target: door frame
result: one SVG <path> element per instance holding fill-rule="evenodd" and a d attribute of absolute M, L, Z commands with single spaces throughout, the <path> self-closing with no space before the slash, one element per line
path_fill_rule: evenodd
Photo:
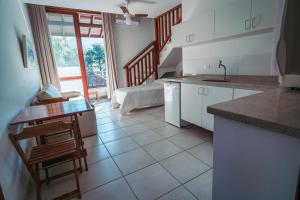
<path fill-rule="evenodd" d="M 93 14 L 98 15 L 102 15 L 102 13 L 100 12 L 93 11 L 89 11 L 77 9 L 62 8 L 58 7 L 53 7 L 47 6 L 46 9 L 46 13 L 52 13 L 61 14 L 72 15 L 73 17 L 74 28 L 77 47 L 79 60 L 81 75 L 82 76 L 76 76 L 60 77 L 60 81 L 75 80 L 82 80 L 83 88 L 84 92 L 84 96 L 86 100 L 89 100 L 88 85 L 87 80 L 87 76 L 84 59 L 83 48 L 82 44 L 80 28 L 79 13 Z"/>

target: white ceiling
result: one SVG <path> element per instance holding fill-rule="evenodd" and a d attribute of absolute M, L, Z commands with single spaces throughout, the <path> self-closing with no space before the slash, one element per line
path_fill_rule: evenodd
<path fill-rule="evenodd" d="M 86 10 L 106 12 L 113 13 L 117 13 L 121 14 L 121 10 L 117 7 L 125 0 L 22 0 L 26 3 L 29 3 L 43 5 L 62 7 L 69 8 L 73 8 Z M 145 13 L 149 14 L 149 17 L 153 18 L 157 16 L 182 2 L 179 0 L 148 0 L 156 3 L 154 4 L 147 4 L 140 2 L 133 2 L 129 4 L 129 11 L 134 14 L 141 13 Z"/>

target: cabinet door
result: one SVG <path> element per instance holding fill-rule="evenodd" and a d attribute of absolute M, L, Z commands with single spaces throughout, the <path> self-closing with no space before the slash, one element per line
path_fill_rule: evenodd
<path fill-rule="evenodd" d="M 191 43 L 193 44 L 206 41 L 212 40 L 214 36 L 214 10 L 212 10 L 199 14 L 200 15 L 196 17 L 196 20 L 193 20 L 191 24 Z"/>
<path fill-rule="evenodd" d="M 189 33 L 187 27 L 188 27 L 187 23 L 189 22 L 183 22 L 183 23 L 176 25 L 172 27 L 172 43 L 173 47 L 181 47 L 187 44 L 187 36 Z"/>
<path fill-rule="evenodd" d="M 181 118 L 186 121 L 196 125 L 201 126 L 201 122 L 202 114 L 201 112 L 202 108 L 202 96 L 200 95 L 202 92 L 203 88 L 200 86 L 192 84 L 186 84 L 182 83 L 181 86 Z"/>
<path fill-rule="evenodd" d="M 211 114 L 207 113 L 207 107 L 214 104 L 221 103 L 227 101 L 232 100 L 233 96 L 233 90 L 232 88 L 214 87 L 209 86 L 205 86 L 205 88 L 203 96 L 203 101 L 202 120 L 202 127 L 211 131 L 213 131 L 214 125 L 214 116 Z"/>
<path fill-rule="evenodd" d="M 234 99 L 240 98 L 248 96 L 255 94 L 261 93 L 261 91 L 252 90 L 240 89 L 234 89 Z"/>
<path fill-rule="evenodd" d="M 252 20 L 251 25 L 252 31 L 265 29 L 267 28 L 271 28 L 274 26 L 273 22 L 275 5 L 275 1 L 273 0 L 252 0 Z"/>
<path fill-rule="evenodd" d="M 218 7 L 215 10 L 215 36 L 216 38 L 220 38 L 239 34 L 245 33 L 251 30 L 251 18 L 250 20 L 251 13 L 251 0 L 234 0 L 233 2 L 225 4 L 225 5 Z"/>

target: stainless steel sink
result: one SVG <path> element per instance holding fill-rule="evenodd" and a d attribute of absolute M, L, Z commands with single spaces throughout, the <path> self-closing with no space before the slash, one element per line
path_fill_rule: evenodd
<path fill-rule="evenodd" d="M 230 80 L 226 79 L 227 80 L 221 79 L 205 79 L 201 81 L 214 82 L 230 82 Z"/>

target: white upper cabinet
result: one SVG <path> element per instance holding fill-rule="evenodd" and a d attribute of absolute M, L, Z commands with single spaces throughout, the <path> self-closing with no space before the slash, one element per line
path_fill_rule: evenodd
<path fill-rule="evenodd" d="M 180 47 L 194 44 L 199 43 L 210 40 L 212 40 L 214 36 L 214 11 L 212 10 L 200 14 L 192 19 L 172 27 L 172 43 L 173 47 Z"/>
<path fill-rule="evenodd" d="M 251 26 L 251 30 L 253 31 L 265 29 L 274 27 L 274 14 L 275 4 L 274 0 L 252 0 L 252 12 L 251 17 L 252 15 Z"/>
<path fill-rule="evenodd" d="M 235 1 L 228 3 L 225 5 L 220 6 L 215 8 L 215 37 L 218 38 L 226 37 L 239 34 L 245 33 L 251 30 L 251 0 L 235 0 Z"/>

